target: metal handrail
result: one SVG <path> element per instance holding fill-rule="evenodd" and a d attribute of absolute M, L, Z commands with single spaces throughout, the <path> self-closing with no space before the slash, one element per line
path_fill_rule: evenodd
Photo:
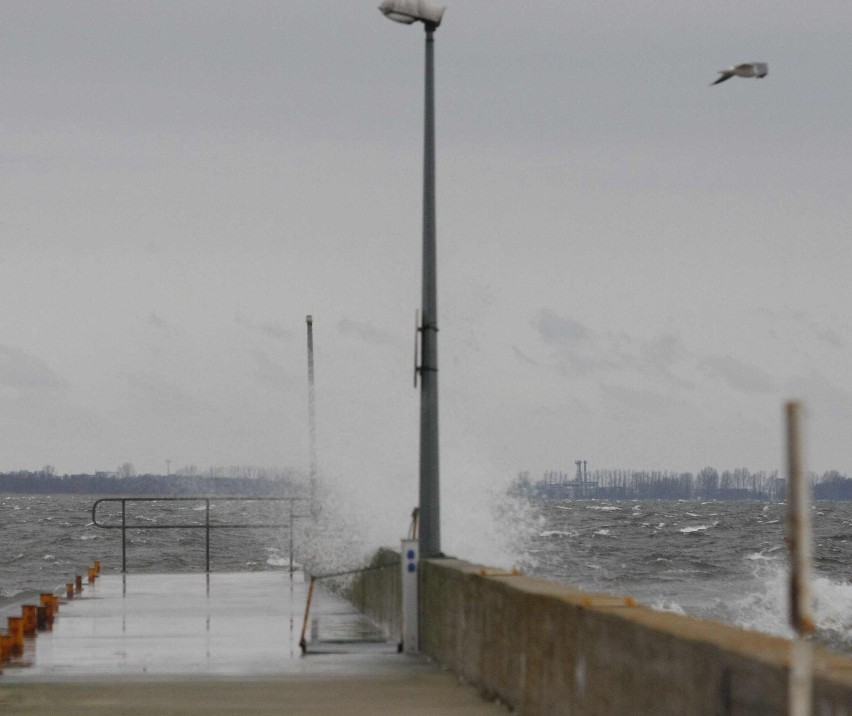
<path fill-rule="evenodd" d="M 315 575 L 310 576 L 307 598 L 299 644 L 303 654 L 307 653 L 307 643 L 306 636 L 315 583 L 318 580 L 382 570 L 390 568 L 398 568 L 400 565 L 400 559 L 389 563 L 334 572 Z M 401 642 L 397 650 L 401 651 Z"/>
<path fill-rule="evenodd" d="M 122 572 L 126 574 L 126 531 L 132 529 L 205 529 L 206 564 L 205 571 L 210 572 L 210 530 L 224 528 L 248 528 L 252 529 L 265 528 L 290 528 L 289 552 L 290 573 L 294 571 L 294 551 L 293 528 L 294 520 L 308 518 L 311 514 L 294 514 L 294 504 L 299 501 L 308 501 L 305 497 L 199 497 L 186 496 L 182 497 L 120 497 L 102 498 L 95 501 L 92 508 L 92 526 L 104 529 L 120 529 L 122 533 Z M 205 502 L 205 523 L 177 524 L 148 524 L 140 525 L 127 523 L 126 502 L 179 502 L 178 501 Z M 289 502 L 289 521 L 285 523 L 210 523 L 210 503 L 212 499 L 217 502 L 232 501 L 268 501 Z M 100 504 L 108 502 L 121 502 L 121 524 L 100 523 L 97 519 L 97 509 Z"/>

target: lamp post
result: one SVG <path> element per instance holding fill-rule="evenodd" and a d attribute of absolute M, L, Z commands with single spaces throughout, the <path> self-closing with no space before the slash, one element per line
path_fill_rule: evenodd
<path fill-rule="evenodd" d="M 423 22 L 426 36 L 425 53 L 424 158 L 423 181 L 423 276 L 420 336 L 421 346 L 421 363 L 419 369 L 421 382 L 420 435 L 419 536 L 420 558 L 440 556 L 440 512 L 439 489 L 437 312 L 436 261 L 434 70 L 434 32 L 440 24 L 445 8 L 422 0 L 385 0 L 378 9 L 389 19 L 405 24 Z"/>

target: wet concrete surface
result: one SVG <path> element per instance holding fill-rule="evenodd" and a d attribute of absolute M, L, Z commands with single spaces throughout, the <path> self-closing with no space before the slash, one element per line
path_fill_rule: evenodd
<path fill-rule="evenodd" d="M 445 714 L 503 714 L 501 707 L 482 700 L 475 691 L 424 658 L 398 654 L 396 640 L 387 641 L 345 601 L 319 587 L 315 591 L 308 626 L 307 654 L 298 647 L 308 590 L 302 575 L 273 572 L 252 573 L 103 576 L 76 598 L 62 605 L 52 630 L 28 639 L 23 655 L 6 664 L 0 679 L 0 713 L 5 714 L 303 714 Z"/>
<path fill-rule="evenodd" d="M 144 714 L 170 716 L 278 715 L 307 716 L 440 716 L 495 716 L 508 713 L 502 706 L 480 699 L 474 689 L 460 684 L 449 674 L 422 664 L 417 673 L 395 674 L 372 674 L 364 679 L 348 676 L 254 681 L 240 680 L 149 682 L 16 684 L 0 687 L 0 712 L 7 716 L 43 716 L 61 714 L 68 716 L 140 716 Z"/>

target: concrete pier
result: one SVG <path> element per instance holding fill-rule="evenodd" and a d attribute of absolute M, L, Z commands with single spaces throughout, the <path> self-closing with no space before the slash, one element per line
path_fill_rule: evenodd
<path fill-rule="evenodd" d="M 498 698 L 521 714 L 580 714 L 584 716 L 774 716 L 787 713 L 791 641 L 685 615 L 655 611 L 627 597 L 583 592 L 557 583 L 452 559 L 435 559 L 420 562 L 421 650 L 490 697 Z M 852 716 L 852 658 L 815 647 L 812 703 L 815 716 Z M 365 573 L 351 591 L 361 609 L 379 619 L 386 615 L 393 623 L 398 613 L 398 589 L 393 580 L 378 573 Z M 386 550 L 376 556 L 379 562 L 391 562 L 399 556 Z"/>
<path fill-rule="evenodd" d="M 398 655 L 395 642 L 381 640 L 372 625 L 345 601 L 320 588 L 316 590 L 309 623 L 307 653 L 303 655 L 299 645 L 307 592 L 302 576 L 273 572 L 252 573 L 103 576 L 61 607 L 52 629 L 28 640 L 23 655 L 6 664 L 0 679 L 0 711 L 4 716 L 52 714 L 282 714 L 500 714 L 506 711 L 427 659 Z"/>
<path fill-rule="evenodd" d="M 319 587 L 308 623 L 306 655 L 299 648 L 307 590 L 301 576 L 275 573 L 110 576 L 99 580 L 62 606 L 52 630 L 27 639 L 25 652 L 8 664 L 0 678 L 0 712 L 4 715 L 81 714 L 274 714 L 506 714 L 505 704 L 521 714 L 668 716 L 767 716 L 787 713 L 790 641 L 684 615 L 654 611 L 627 597 L 583 592 L 547 581 L 451 559 L 421 561 L 421 647 L 430 658 L 413 658 L 396 652 L 400 610 L 398 555 L 386 550 L 376 560 L 387 567 L 363 573 L 349 593 L 358 608 Z M 814 648 L 813 713 L 820 716 L 852 716 L 852 658 Z M 383 633 L 372 622 L 385 621 Z"/>

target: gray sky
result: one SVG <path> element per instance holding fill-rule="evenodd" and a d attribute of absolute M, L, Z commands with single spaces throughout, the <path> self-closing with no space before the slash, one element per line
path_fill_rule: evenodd
<path fill-rule="evenodd" d="M 186 465 L 307 465 L 305 314 L 315 315 L 319 452 L 324 471 L 356 483 L 363 479 L 416 500 L 418 394 L 410 387 L 414 313 L 420 301 L 420 259 L 423 32 L 384 20 L 375 0 L 336 2 L 6 2 L 0 5 L 1 236 L 0 247 L 0 469 L 36 469 L 49 462 L 62 472 L 108 469 L 129 460 L 142 472 Z M 852 358 L 849 128 L 852 124 L 849 49 L 852 7 L 842 2 L 608 0 L 592 3 L 556 1 L 452 1 L 437 35 L 438 225 L 442 471 L 447 495 L 513 476 L 517 470 L 571 469 L 576 458 L 596 467 L 698 470 L 702 467 L 772 469 L 782 464 L 782 402 L 790 396 L 807 400 L 808 468 L 852 471 Z M 744 61 L 768 61 L 770 76 L 709 86 L 720 69 Z"/>

